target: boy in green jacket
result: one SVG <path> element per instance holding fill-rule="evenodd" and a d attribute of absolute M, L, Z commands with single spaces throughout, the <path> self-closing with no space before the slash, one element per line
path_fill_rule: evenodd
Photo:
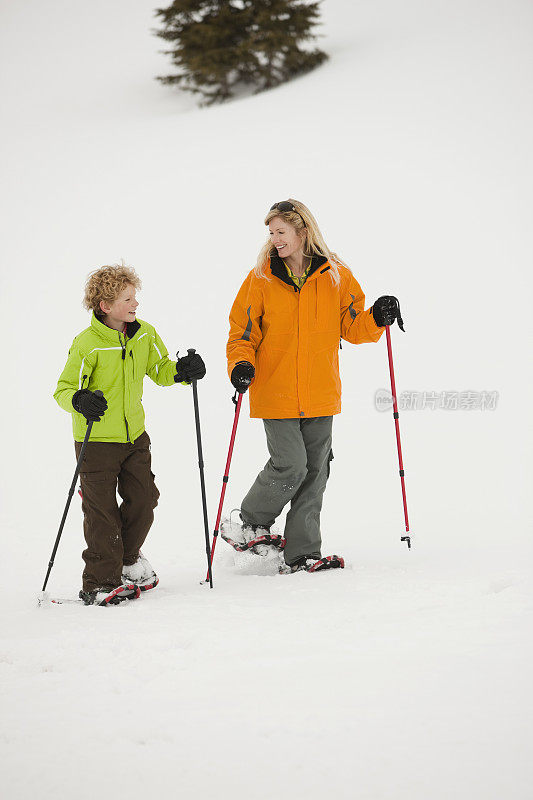
<path fill-rule="evenodd" d="M 83 582 L 80 598 L 87 604 L 110 605 L 139 595 L 139 591 L 154 588 L 159 581 L 150 564 L 140 551 L 152 524 L 159 495 L 151 468 L 150 439 L 145 429 L 142 403 L 143 381 L 145 374 L 162 387 L 204 378 L 206 370 L 202 358 L 196 353 L 171 362 L 166 348 L 154 328 L 149 323 L 136 319 L 136 289 L 140 289 L 141 283 L 134 270 L 124 265 L 104 266 L 90 275 L 85 287 L 84 306 L 92 313 L 91 326 L 75 337 L 54 395 L 59 405 L 72 414 L 76 456 L 79 457 L 88 421 L 94 422 L 80 471 L 85 540 Z M 119 507 L 116 496 L 116 489 L 123 500 Z M 95 395 L 95 390 L 101 390 L 103 397 Z"/>

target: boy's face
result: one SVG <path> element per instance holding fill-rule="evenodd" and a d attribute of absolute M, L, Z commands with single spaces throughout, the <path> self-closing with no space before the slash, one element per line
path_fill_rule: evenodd
<path fill-rule="evenodd" d="M 110 321 L 126 323 L 134 321 L 136 317 L 136 310 L 139 304 L 136 299 L 136 291 L 134 286 L 128 284 L 119 294 L 117 298 L 110 304 L 102 301 L 100 305 L 102 310 Z"/>

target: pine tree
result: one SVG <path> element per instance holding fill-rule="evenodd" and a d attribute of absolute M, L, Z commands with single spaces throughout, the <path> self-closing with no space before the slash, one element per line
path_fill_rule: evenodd
<path fill-rule="evenodd" d="M 235 96 L 235 90 L 244 85 L 253 86 L 256 92 L 276 86 L 321 64 L 328 56 L 318 49 L 303 49 L 302 44 L 317 38 L 312 30 L 318 21 L 320 0 L 309 2 L 301 0 L 174 0 L 168 8 L 156 10 L 156 15 L 161 18 L 164 27 L 155 34 L 172 44 L 172 49 L 167 51 L 179 73 L 158 78 L 163 84 L 175 84 L 188 91 L 200 94 L 205 104 L 223 101 Z"/>

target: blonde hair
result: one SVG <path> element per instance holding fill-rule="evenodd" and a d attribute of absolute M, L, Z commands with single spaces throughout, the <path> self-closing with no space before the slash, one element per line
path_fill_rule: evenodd
<path fill-rule="evenodd" d="M 83 306 L 88 310 L 102 317 L 103 313 L 100 307 L 100 302 L 103 301 L 109 304 L 116 300 L 120 293 L 126 286 L 131 285 L 137 289 L 141 289 L 141 282 L 134 269 L 122 263 L 109 266 L 104 266 L 90 273 L 85 286 Z"/>
<path fill-rule="evenodd" d="M 283 219 L 296 230 L 303 239 L 303 249 L 304 255 L 309 257 L 315 255 L 323 256 L 327 258 L 331 266 L 329 273 L 332 280 L 335 284 L 339 284 L 340 278 L 338 267 L 340 265 L 346 266 L 336 253 L 330 251 L 326 243 L 315 219 L 308 208 L 302 203 L 289 197 L 289 201 L 293 206 L 295 211 L 281 211 L 276 208 L 269 211 L 265 219 L 265 225 L 269 224 L 272 219 L 279 217 Z M 269 238 L 260 251 L 254 271 L 257 277 L 268 278 L 266 271 L 271 256 L 276 255 L 277 251 Z"/>

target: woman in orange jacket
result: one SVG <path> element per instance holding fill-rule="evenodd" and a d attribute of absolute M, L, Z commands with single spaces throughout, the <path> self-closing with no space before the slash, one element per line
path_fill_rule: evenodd
<path fill-rule="evenodd" d="M 327 246 L 312 214 L 301 202 L 291 199 L 273 204 L 265 220 L 270 236 L 260 252 L 256 266 L 249 274 L 238 292 L 230 313 L 230 333 L 227 346 L 228 370 L 232 384 L 241 393 L 250 388 L 250 416 L 263 418 L 270 458 L 240 505 L 244 540 L 266 534 L 288 501 L 292 505 L 286 518 L 284 555 L 288 571 L 306 570 L 311 571 L 345 565 L 339 556 L 321 557 L 320 511 L 332 456 L 331 441 L 332 417 L 341 411 L 341 383 L 339 373 L 338 349 L 341 338 L 353 344 L 378 341 L 387 325 L 392 324 L 398 315 L 398 301 L 392 296 L 381 297 L 365 312 L 362 289 L 346 265 Z"/>

